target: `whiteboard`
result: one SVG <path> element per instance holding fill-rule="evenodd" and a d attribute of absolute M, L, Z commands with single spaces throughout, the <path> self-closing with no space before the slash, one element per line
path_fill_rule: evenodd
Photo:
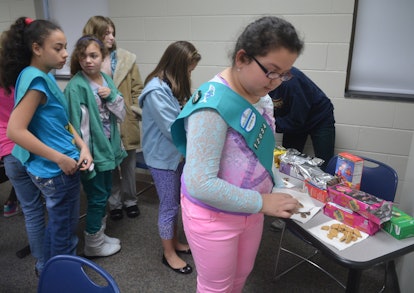
<path fill-rule="evenodd" d="M 394 93 L 396 96 L 401 95 L 414 99 L 414 40 L 413 36 L 414 20 L 413 14 L 414 10 L 414 0 L 360 0 L 356 2 L 358 4 L 351 66 L 348 86 L 348 90 L 359 92 L 368 92 L 389 94 L 390 98 Z"/>
<path fill-rule="evenodd" d="M 47 15 L 44 17 L 54 22 L 60 26 L 64 32 L 67 38 L 67 50 L 69 54 L 69 57 L 64 67 L 60 70 L 56 70 L 55 73 L 56 77 L 63 78 L 70 78 L 70 57 L 76 42 L 81 37 L 83 28 L 90 17 L 96 15 L 108 16 L 108 0 L 69 0 L 71 1 L 63 0 L 44 0 L 43 3 Z"/>

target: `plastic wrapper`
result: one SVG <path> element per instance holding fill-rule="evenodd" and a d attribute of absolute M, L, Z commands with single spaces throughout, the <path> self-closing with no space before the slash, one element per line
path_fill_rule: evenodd
<path fill-rule="evenodd" d="M 285 166 L 289 166 L 290 172 L 292 174 L 296 174 L 299 179 L 301 176 L 303 180 L 308 180 L 312 184 L 317 187 L 321 189 L 327 189 L 327 185 L 333 185 L 339 183 L 339 179 L 337 177 L 330 174 L 326 173 L 319 168 L 325 161 L 321 159 L 316 157 L 311 157 L 301 153 L 295 149 L 287 149 L 286 152 L 279 157 L 280 161 L 281 167 Z"/>

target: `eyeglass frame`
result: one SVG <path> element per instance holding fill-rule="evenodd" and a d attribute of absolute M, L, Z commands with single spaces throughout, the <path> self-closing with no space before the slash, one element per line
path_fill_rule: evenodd
<path fill-rule="evenodd" d="M 290 71 L 280 74 L 276 72 L 272 71 L 270 71 L 259 62 L 254 56 L 250 55 L 248 55 L 249 57 L 253 59 L 265 74 L 266 77 L 271 80 L 274 80 L 279 78 L 282 82 L 289 81 L 293 76 L 291 72 Z M 274 76 L 276 77 L 271 77 L 272 74 L 276 75 Z"/>

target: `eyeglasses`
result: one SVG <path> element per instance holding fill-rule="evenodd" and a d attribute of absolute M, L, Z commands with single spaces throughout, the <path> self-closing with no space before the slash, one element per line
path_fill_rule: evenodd
<path fill-rule="evenodd" d="M 280 78 L 281 81 L 284 82 L 290 80 L 293 76 L 290 71 L 280 74 L 276 72 L 272 71 L 270 71 L 263 66 L 255 57 L 249 55 L 257 64 L 262 70 L 265 73 L 266 77 L 272 80 Z"/>

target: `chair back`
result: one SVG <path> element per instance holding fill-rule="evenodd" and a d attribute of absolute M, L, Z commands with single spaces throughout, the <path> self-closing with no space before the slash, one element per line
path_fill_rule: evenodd
<path fill-rule="evenodd" d="M 397 189 L 398 183 L 398 176 L 395 170 L 386 164 L 376 160 L 360 156 L 364 160 L 363 167 L 360 190 L 376 196 L 379 198 L 389 201 L 394 201 Z M 326 172 L 334 176 L 338 156 L 336 155 L 329 161 L 326 168 Z"/>
<path fill-rule="evenodd" d="M 143 154 L 143 152 L 142 151 L 138 151 L 136 154 L 136 168 L 143 169 L 148 169 L 148 165 L 147 167 Z"/>
<path fill-rule="evenodd" d="M 79 256 L 69 255 L 58 255 L 51 258 L 46 264 L 41 274 L 38 287 L 38 293 L 70 293 L 77 292 L 100 293 L 119 293 L 120 291 L 118 286 L 112 276 L 101 267 L 92 261 Z M 99 281 L 99 284 L 95 283 L 85 271 L 85 269 L 92 270 L 93 275 L 95 280 Z M 99 285 L 102 283 L 107 283 L 104 285 Z M 103 280 L 97 280 L 98 277 Z"/>

